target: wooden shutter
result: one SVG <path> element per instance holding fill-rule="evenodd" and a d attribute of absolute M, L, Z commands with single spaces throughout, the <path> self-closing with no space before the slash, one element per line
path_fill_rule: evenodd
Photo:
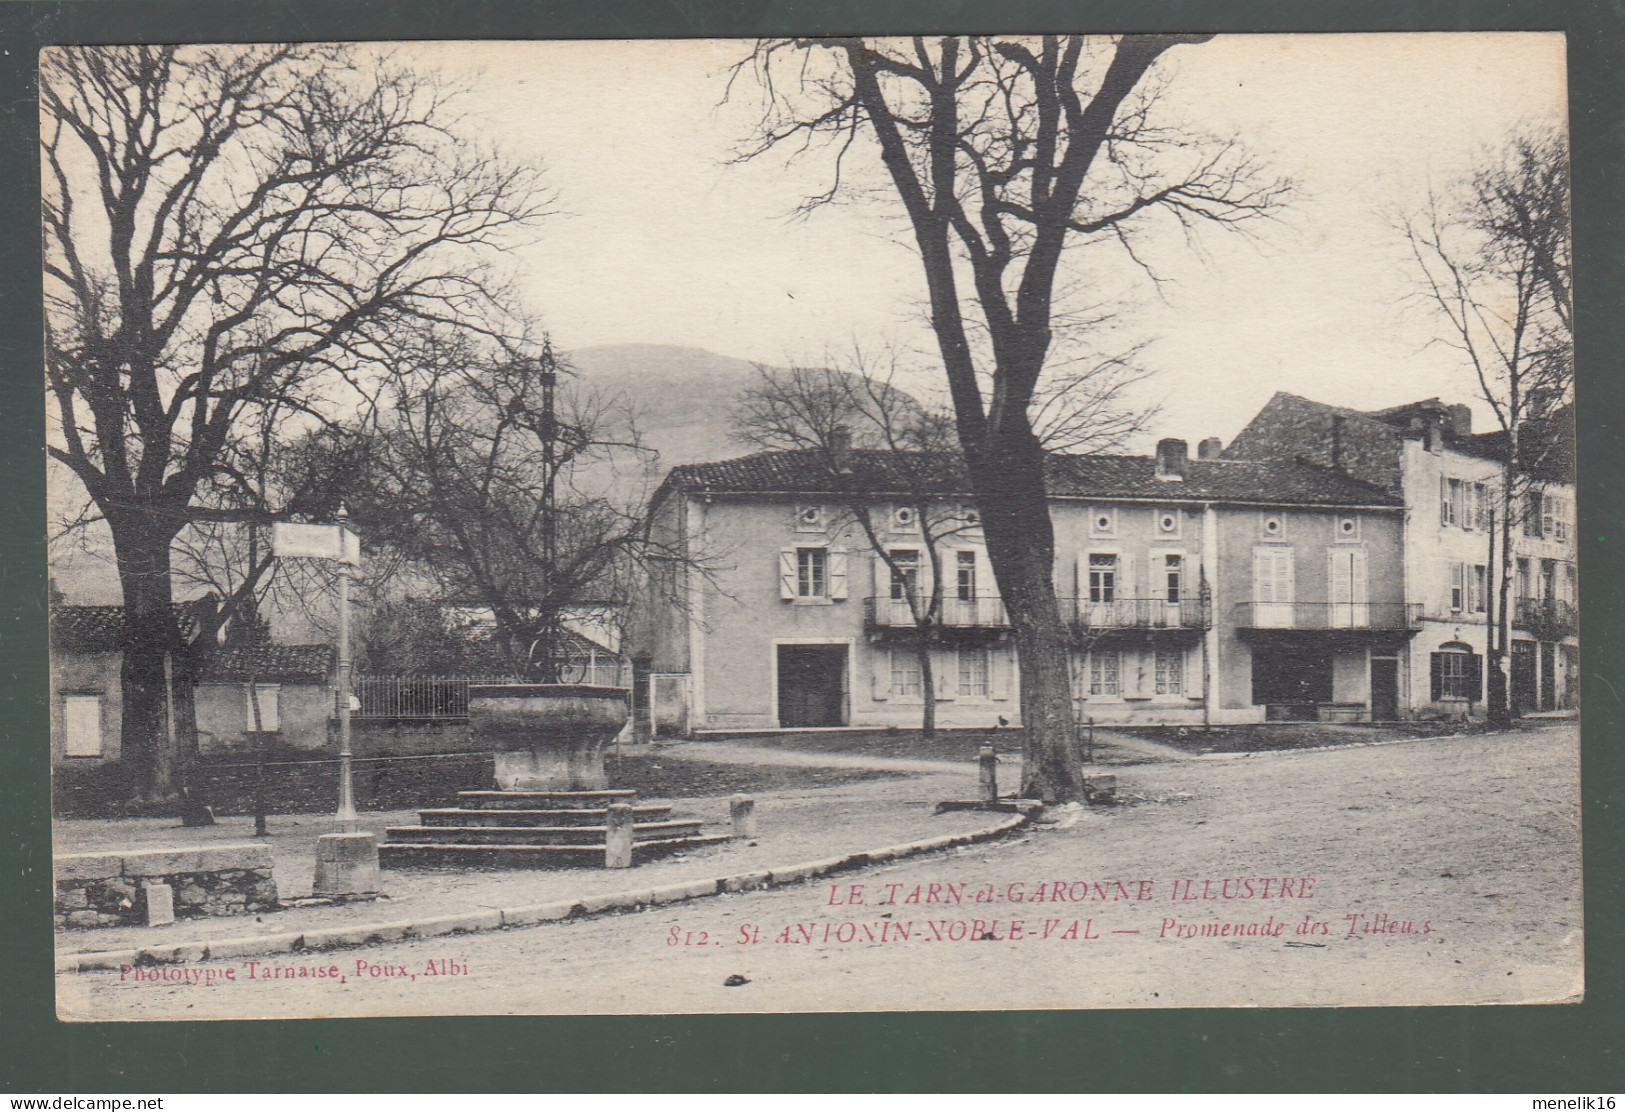
<path fill-rule="evenodd" d="M 781 599 L 793 599 L 797 597 L 797 552 L 793 549 L 781 550 L 779 566 L 780 576 Z"/>
<path fill-rule="evenodd" d="M 1469 689 L 1472 693 L 1472 700 L 1479 702 L 1485 702 L 1483 687 L 1484 679 L 1482 654 L 1471 654 L 1469 665 Z"/>
<path fill-rule="evenodd" d="M 1437 702 L 1442 698 L 1442 682 L 1443 654 L 1436 652 L 1430 655 L 1430 670 L 1431 700 Z"/>
<path fill-rule="evenodd" d="M 995 700 L 1008 700 L 1010 696 L 1010 673 L 1014 664 L 1013 650 L 1007 646 L 988 649 L 989 663 L 989 689 L 990 697 Z"/>
<path fill-rule="evenodd" d="M 843 549 L 829 550 L 827 573 L 829 597 L 834 600 L 845 600 L 848 596 L 847 582 L 848 552 Z"/>
<path fill-rule="evenodd" d="M 1450 525 L 1451 510 L 1447 476 L 1440 475 L 1440 525 Z"/>
<path fill-rule="evenodd" d="M 872 698 L 877 701 L 886 701 L 889 697 L 891 680 L 891 650 L 871 645 L 869 651 L 872 663 L 871 676 Z"/>

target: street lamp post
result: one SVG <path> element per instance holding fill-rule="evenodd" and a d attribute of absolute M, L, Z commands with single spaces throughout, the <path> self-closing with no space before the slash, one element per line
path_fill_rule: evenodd
<path fill-rule="evenodd" d="M 339 592 L 338 644 L 337 651 L 339 728 L 340 732 L 340 787 L 338 811 L 335 817 L 338 830 L 344 833 L 356 832 L 359 824 L 353 796 L 352 763 L 351 704 L 350 595 L 351 565 L 342 556 L 338 562 Z M 341 537 L 347 533 L 347 513 L 341 505 L 337 515 Z"/>

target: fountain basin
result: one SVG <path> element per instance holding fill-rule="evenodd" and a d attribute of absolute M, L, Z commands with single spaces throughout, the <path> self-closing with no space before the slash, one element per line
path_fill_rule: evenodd
<path fill-rule="evenodd" d="M 475 747 L 494 751 L 496 787 L 503 791 L 600 791 L 609 787 L 603 759 L 605 749 L 630 718 L 629 694 L 625 689 L 581 684 L 502 684 L 498 685 L 470 685 L 468 690 L 470 731 Z"/>

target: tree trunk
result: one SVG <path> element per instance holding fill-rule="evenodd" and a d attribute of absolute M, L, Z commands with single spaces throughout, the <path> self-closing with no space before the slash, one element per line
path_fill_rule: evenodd
<path fill-rule="evenodd" d="M 970 464 L 991 564 L 1014 630 L 1019 659 L 1022 722 L 1024 730 L 1022 795 L 1049 803 L 1072 801 L 1083 798 L 1083 774 L 1069 683 L 1070 647 L 1061 618 L 1053 582 L 1054 538 L 1044 480 L 1044 456 L 1037 438 L 1029 432 L 1023 438 L 1007 434 L 993 441 L 973 457 Z"/>
<path fill-rule="evenodd" d="M 1512 525 L 1515 494 L 1512 469 L 1508 466 L 1503 473 L 1503 501 L 1500 527 L 1501 543 L 1500 566 L 1500 581 L 1498 585 L 1496 626 L 1489 680 L 1487 719 L 1492 726 L 1510 727 L 1513 716 L 1509 671 L 1510 662 L 1511 590 L 1515 566 L 1512 554 Z"/>
<path fill-rule="evenodd" d="M 927 741 L 934 741 L 936 737 L 935 680 L 932 664 L 930 643 L 928 633 L 922 630 L 918 635 L 916 641 L 916 652 L 921 678 L 922 706 L 922 738 Z"/>
<path fill-rule="evenodd" d="M 121 670 L 122 708 L 119 761 L 128 769 L 132 795 L 128 802 L 133 809 L 150 811 L 173 806 L 178 799 L 177 768 L 179 755 L 168 744 L 165 668 L 165 654 L 174 653 L 177 660 L 184 656 L 174 615 L 170 560 L 170 535 L 152 525 L 152 515 L 138 512 L 127 518 L 110 518 L 123 595 L 124 635 Z M 176 733 L 192 737 L 196 724 L 181 713 L 177 702 Z"/>

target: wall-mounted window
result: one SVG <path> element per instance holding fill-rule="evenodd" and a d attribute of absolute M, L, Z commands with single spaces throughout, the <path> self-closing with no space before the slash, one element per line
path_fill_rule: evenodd
<path fill-rule="evenodd" d="M 959 551 L 956 555 L 956 594 L 959 601 L 972 602 L 977 598 L 977 559 L 975 551 Z"/>
<path fill-rule="evenodd" d="M 1178 695 L 1183 693 L 1184 652 L 1177 648 L 1159 648 L 1155 652 L 1155 690 L 1158 695 Z"/>
<path fill-rule="evenodd" d="M 1440 483 L 1440 525 L 1445 526 L 1467 523 L 1463 502 L 1464 497 L 1463 480 L 1441 476 Z"/>
<path fill-rule="evenodd" d="M 1088 691 L 1091 696 L 1117 696 L 1120 692 L 1120 654 L 1115 651 L 1093 651 L 1088 654 Z"/>
<path fill-rule="evenodd" d="M 1165 598 L 1168 603 L 1179 603 L 1183 597 L 1183 555 L 1176 553 L 1166 553 L 1162 555 L 1163 573 L 1163 586 L 1165 593 Z"/>
<path fill-rule="evenodd" d="M 1522 534 L 1527 537 L 1539 538 L 1545 536 L 1542 531 L 1543 525 L 1548 519 L 1545 518 L 1543 504 L 1544 500 L 1542 492 L 1536 489 L 1532 489 L 1525 492 L 1522 509 Z"/>
<path fill-rule="evenodd" d="M 247 688 L 243 691 L 244 720 L 244 728 L 246 732 L 275 732 L 279 730 L 279 717 L 280 685 L 274 684 L 255 685 L 254 690 L 259 706 L 259 720 L 256 724 L 254 699 L 250 699 Z"/>
<path fill-rule="evenodd" d="M 1468 604 L 1471 611 L 1477 613 L 1485 613 L 1487 604 L 1487 568 L 1483 565 L 1473 565 L 1468 582 Z"/>
<path fill-rule="evenodd" d="M 1335 539 L 1347 542 L 1356 542 L 1360 540 L 1361 533 L 1359 517 L 1354 515 L 1340 516 L 1335 523 L 1334 530 Z"/>
<path fill-rule="evenodd" d="M 1088 559 L 1088 583 L 1089 601 L 1093 603 L 1109 603 L 1115 601 L 1117 588 L 1118 558 L 1115 554 L 1091 553 Z"/>
<path fill-rule="evenodd" d="M 64 756 L 69 757 L 91 757 L 98 758 L 104 755 L 101 721 L 101 697 L 95 693 L 63 696 L 64 724 Z"/>
<path fill-rule="evenodd" d="M 1267 512 L 1260 515 L 1260 534 L 1264 539 L 1275 540 L 1284 538 L 1286 530 L 1284 516 L 1280 514 Z"/>
<path fill-rule="evenodd" d="M 921 698 L 923 689 L 919 660 L 916 652 L 910 649 L 893 648 L 889 650 L 890 664 L 890 694 L 894 697 Z"/>
<path fill-rule="evenodd" d="M 918 510 L 911 506 L 898 506 L 893 508 L 890 517 L 890 527 L 892 532 L 910 534 L 919 532 L 920 527 Z"/>
<path fill-rule="evenodd" d="M 1431 697 L 1433 701 L 1448 700 L 1460 700 L 1479 701 L 1482 684 L 1482 657 L 1473 653 L 1465 646 L 1453 647 L 1456 643 L 1452 643 L 1431 654 Z"/>
<path fill-rule="evenodd" d="M 1158 536 L 1164 538 L 1176 538 L 1181 535 L 1182 519 L 1182 511 L 1176 510 L 1160 510 L 1156 512 L 1156 528 Z"/>
<path fill-rule="evenodd" d="M 845 599 L 847 595 L 847 553 L 841 550 L 833 550 L 820 546 L 805 546 L 781 551 L 779 561 L 781 598 L 788 600 Z"/>
<path fill-rule="evenodd" d="M 893 601 L 904 601 L 919 597 L 920 552 L 912 549 L 898 549 L 888 552 L 891 559 L 889 595 Z"/>
<path fill-rule="evenodd" d="M 823 507 L 815 505 L 805 505 L 796 507 L 795 527 L 797 532 L 823 532 L 826 524 L 826 515 Z"/>
<path fill-rule="evenodd" d="M 987 697 L 990 693 L 990 671 L 988 650 L 984 647 L 960 647 L 957 652 L 958 674 L 958 695 L 962 697 Z"/>
<path fill-rule="evenodd" d="M 1112 508 L 1102 508 L 1096 507 L 1091 510 L 1090 525 L 1091 536 L 1102 537 L 1107 537 L 1115 535 L 1116 529 L 1116 510 Z"/>

